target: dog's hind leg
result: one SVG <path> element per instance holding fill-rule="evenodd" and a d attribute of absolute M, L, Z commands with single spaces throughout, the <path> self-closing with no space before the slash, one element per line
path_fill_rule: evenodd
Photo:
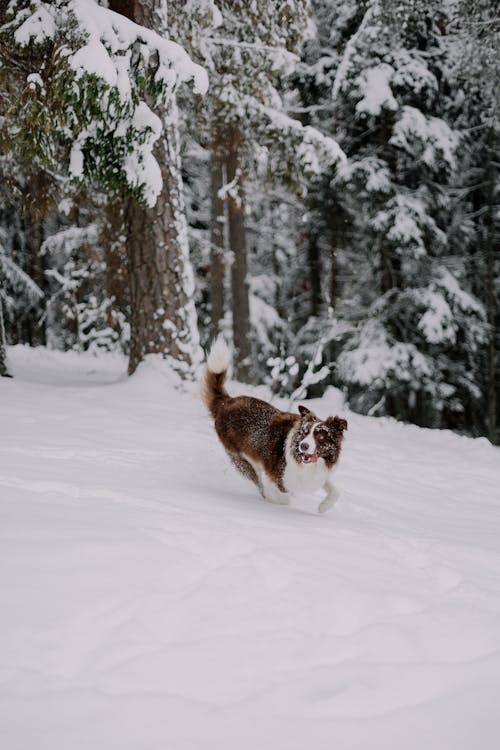
<path fill-rule="evenodd" d="M 237 470 L 247 478 L 256 484 L 262 495 L 263 492 L 260 480 L 253 466 L 239 452 L 227 451 L 231 461 Z"/>

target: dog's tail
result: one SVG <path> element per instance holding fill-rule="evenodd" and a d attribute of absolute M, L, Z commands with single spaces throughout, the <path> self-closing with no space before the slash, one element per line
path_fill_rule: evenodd
<path fill-rule="evenodd" d="M 230 361 L 230 350 L 221 334 L 212 344 L 207 360 L 207 364 L 201 385 L 201 397 L 210 414 L 215 418 L 222 402 L 230 397 L 224 386 Z"/>

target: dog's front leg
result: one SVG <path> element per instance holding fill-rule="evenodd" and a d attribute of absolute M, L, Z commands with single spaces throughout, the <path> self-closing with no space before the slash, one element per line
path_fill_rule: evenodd
<path fill-rule="evenodd" d="M 318 513 L 324 513 L 332 507 L 339 498 L 339 492 L 335 486 L 329 481 L 325 485 L 325 487 L 327 494 L 320 504 L 318 508 Z"/>
<path fill-rule="evenodd" d="M 272 503 L 283 505 L 288 505 L 290 500 L 288 493 L 280 490 L 276 484 L 269 479 L 267 475 L 263 472 L 260 478 L 261 480 L 262 492 L 264 499 Z"/>
<path fill-rule="evenodd" d="M 283 505 L 288 505 L 290 501 L 289 495 L 278 490 L 276 490 L 271 493 L 264 495 L 264 498 L 268 501 L 272 503 Z"/>

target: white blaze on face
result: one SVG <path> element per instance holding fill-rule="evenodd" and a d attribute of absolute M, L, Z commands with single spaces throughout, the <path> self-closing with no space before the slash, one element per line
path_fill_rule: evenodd
<path fill-rule="evenodd" d="M 316 455 L 317 451 L 317 445 L 314 433 L 316 429 L 320 423 L 316 423 L 311 429 L 309 433 L 300 441 L 299 448 L 305 459 L 312 456 Z"/>

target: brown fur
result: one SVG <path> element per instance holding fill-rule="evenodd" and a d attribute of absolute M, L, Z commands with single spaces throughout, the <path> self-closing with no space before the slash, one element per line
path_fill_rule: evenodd
<path fill-rule="evenodd" d="M 214 373 L 207 366 L 202 384 L 201 393 L 203 402 L 214 419 L 215 429 L 234 466 L 247 478 L 254 482 L 264 494 L 257 474 L 252 463 L 260 465 L 282 493 L 287 492 L 283 479 L 286 463 L 285 447 L 290 431 L 294 431 L 292 442 L 294 459 L 300 464 L 302 460 L 300 443 L 313 427 L 319 423 L 318 430 L 317 451 L 329 469 L 338 461 L 343 434 L 348 422 L 338 417 L 329 417 L 323 422 L 312 412 L 303 406 L 299 406 L 300 415 L 281 411 L 263 400 L 247 396 L 231 397 L 225 388 L 226 372 Z"/>

